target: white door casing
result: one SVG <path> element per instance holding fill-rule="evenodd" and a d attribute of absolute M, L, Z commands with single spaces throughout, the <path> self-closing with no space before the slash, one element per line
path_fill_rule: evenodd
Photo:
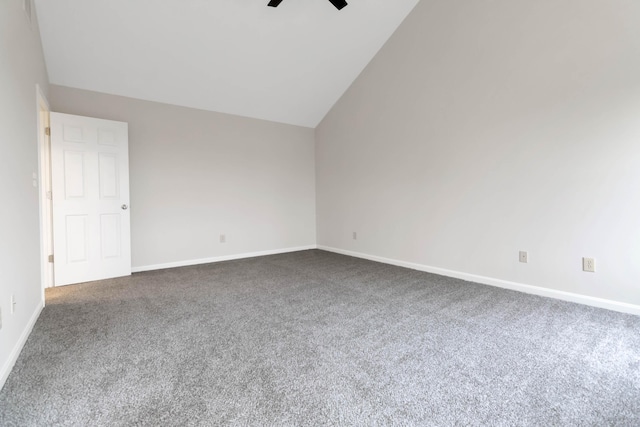
<path fill-rule="evenodd" d="M 49 255 L 53 254 L 53 231 L 51 193 L 51 176 L 50 141 L 48 129 L 50 128 L 49 119 L 50 111 L 49 104 L 39 85 L 36 83 L 36 106 L 38 114 L 38 152 L 39 166 L 40 206 L 41 262 L 42 300 L 45 300 L 44 288 L 54 286 L 53 263 L 48 262 Z"/>
<path fill-rule="evenodd" d="M 128 147 L 128 123 L 56 113 L 50 113 L 51 143 L 54 257 L 55 285 L 58 286 L 123 276 L 131 274 Z"/>

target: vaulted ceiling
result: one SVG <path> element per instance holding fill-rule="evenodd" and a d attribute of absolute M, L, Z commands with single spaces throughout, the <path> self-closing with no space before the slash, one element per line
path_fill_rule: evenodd
<path fill-rule="evenodd" d="M 315 127 L 378 51 L 419 0 L 349 0 L 347 7 L 339 11 L 327 0 L 284 0 L 277 8 L 267 7 L 268 0 L 54 0 L 35 0 L 50 82 L 54 84 L 309 127 Z"/>

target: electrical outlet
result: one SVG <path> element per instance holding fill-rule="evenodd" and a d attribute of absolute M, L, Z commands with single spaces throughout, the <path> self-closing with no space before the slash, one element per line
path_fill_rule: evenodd
<path fill-rule="evenodd" d="M 220 243 L 226 243 L 226 235 L 224 234 L 220 234 L 220 235 L 219 239 Z"/>
<path fill-rule="evenodd" d="M 583 258 L 583 271 L 588 272 L 595 272 L 595 259 L 593 258 Z"/>
<path fill-rule="evenodd" d="M 16 303 L 15 295 L 12 295 L 11 298 L 11 304 L 10 306 L 11 314 L 13 314 L 15 313 Z"/>
<path fill-rule="evenodd" d="M 522 263 L 528 263 L 528 252 L 524 251 L 520 251 L 519 254 L 519 261 Z"/>
<path fill-rule="evenodd" d="M 352 236 L 353 240 L 357 240 L 357 232 L 354 231 L 352 234 Z"/>

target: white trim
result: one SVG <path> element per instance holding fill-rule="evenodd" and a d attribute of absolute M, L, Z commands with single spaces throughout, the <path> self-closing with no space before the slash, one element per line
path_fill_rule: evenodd
<path fill-rule="evenodd" d="M 44 134 L 45 128 L 49 123 L 48 115 L 50 111 L 50 105 L 39 84 L 36 84 L 36 103 L 38 167 L 39 213 L 40 237 L 40 253 L 41 257 L 40 261 L 41 277 L 42 299 L 45 302 L 45 288 L 53 286 L 52 279 L 49 274 L 51 267 L 48 261 L 48 255 L 53 252 L 49 241 L 52 235 L 51 224 L 51 213 L 47 206 L 49 202 L 47 198 L 47 193 L 50 189 L 50 181 L 48 176 L 49 170 L 49 152 L 48 137 Z"/>
<path fill-rule="evenodd" d="M 503 288 L 546 297 L 607 309 L 630 314 L 640 315 L 640 306 L 622 302 L 557 290 L 514 282 L 483 276 L 460 272 L 421 264 L 403 261 L 355 252 L 321 245 L 317 245 L 318 249 L 336 253 L 407 268 L 460 279 L 468 281 Z"/>
<path fill-rule="evenodd" d="M 7 360 L 2 368 L 0 372 L 0 390 L 2 389 L 24 346 L 28 338 L 44 307 L 43 301 L 41 301 L 36 308 L 27 325 L 23 331 L 18 341 L 15 345 Z"/>
<path fill-rule="evenodd" d="M 40 100 L 44 102 L 48 110 L 50 111 L 50 105 L 39 84 L 36 83 L 36 93 L 38 105 L 39 108 Z"/>
<path fill-rule="evenodd" d="M 305 246 L 288 248 L 255 252 L 230 255 L 192 260 L 188 260 L 151 265 L 135 267 L 132 267 L 132 273 L 163 269 L 211 263 L 248 258 L 294 252 L 308 250 L 317 248 L 316 244 Z"/>

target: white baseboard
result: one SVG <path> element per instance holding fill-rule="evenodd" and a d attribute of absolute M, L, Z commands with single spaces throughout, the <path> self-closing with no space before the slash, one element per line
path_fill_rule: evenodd
<path fill-rule="evenodd" d="M 482 276 L 434 267 L 421 264 L 408 262 L 351 251 L 330 247 L 318 245 L 318 249 L 336 253 L 383 263 L 460 279 L 468 281 L 503 288 L 546 297 L 592 306 L 630 314 L 640 315 L 640 306 L 617 301 L 594 297 L 568 292 L 546 288 Z"/>
<path fill-rule="evenodd" d="M 44 301 L 41 301 L 36 308 L 29 321 L 22 333 L 18 341 L 15 345 L 8 359 L 5 363 L 0 372 L 0 390 L 2 389 L 24 346 L 28 338 L 44 307 Z"/>
<path fill-rule="evenodd" d="M 192 260 L 181 261 L 159 264 L 134 267 L 132 269 L 132 273 L 148 271 L 171 268 L 188 266 L 240 259 L 271 255 L 308 250 L 317 248 L 316 244 L 305 246 L 288 248 L 255 252 L 230 255 Z"/>

